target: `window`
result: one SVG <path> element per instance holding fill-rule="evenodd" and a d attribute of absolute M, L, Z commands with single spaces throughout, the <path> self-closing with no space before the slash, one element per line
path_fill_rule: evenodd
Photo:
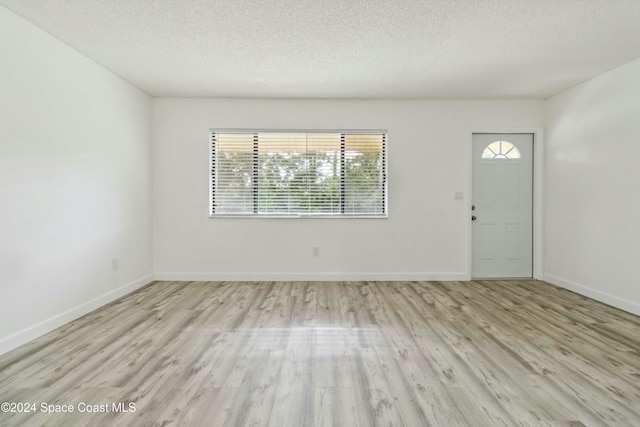
<path fill-rule="evenodd" d="M 487 146 L 484 150 L 482 154 L 482 159 L 519 159 L 521 158 L 519 150 L 511 143 L 507 141 L 494 141 Z"/>
<path fill-rule="evenodd" d="M 211 196 L 210 215 L 257 216 L 276 216 L 387 217 L 386 194 L 386 131 L 341 130 L 335 131 L 294 131 L 211 129 Z"/>

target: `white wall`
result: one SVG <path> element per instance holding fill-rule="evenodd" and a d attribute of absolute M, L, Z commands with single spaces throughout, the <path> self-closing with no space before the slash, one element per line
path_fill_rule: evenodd
<path fill-rule="evenodd" d="M 0 354 L 69 321 L 152 280 L 151 232 L 151 98 L 113 74 L 0 6 L 0 290 Z M 119 258 L 119 270 L 112 271 L 112 258 Z"/>
<path fill-rule="evenodd" d="M 545 227 L 545 279 L 583 294 L 640 315 L 640 139 L 640 58 L 629 63 L 551 98 L 546 102 L 547 120 Z"/>
<path fill-rule="evenodd" d="M 469 279 L 469 200 L 471 132 L 477 130 L 543 127 L 543 101 L 368 101 L 230 100 L 157 98 L 153 100 L 154 166 L 154 255 L 156 279 L 296 279 Z M 272 128 L 351 128 L 388 129 L 389 171 L 389 219 L 240 219 L 208 217 L 209 184 L 209 131 L 211 127 Z M 465 201 L 454 201 L 454 191 L 465 192 Z M 320 257 L 312 257 L 313 246 L 320 247 Z"/>

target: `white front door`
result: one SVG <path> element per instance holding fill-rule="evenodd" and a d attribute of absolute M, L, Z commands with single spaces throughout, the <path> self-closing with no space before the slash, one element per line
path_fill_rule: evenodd
<path fill-rule="evenodd" d="M 472 189 L 472 210 L 470 214 L 472 221 L 472 277 L 477 278 L 532 278 L 533 252 L 532 248 L 533 214 L 533 134 L 473 134 Z"/>

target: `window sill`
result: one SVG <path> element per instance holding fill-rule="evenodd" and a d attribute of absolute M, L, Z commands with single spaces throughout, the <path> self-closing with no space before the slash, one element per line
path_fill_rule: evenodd
<path fill-rule="evenodd" d="M 388 219 L 388 214 L 382 215 L 361 215 L 357 214 L 351 215 L 329 215 L 325 214 L 309 215 L 286 215 L 278 214 L 270 215 L 264 214 L 260 215 L 246 214 L 215 214 L 209 216 L 210 219 L 229 218 L 259 219 Z"/>

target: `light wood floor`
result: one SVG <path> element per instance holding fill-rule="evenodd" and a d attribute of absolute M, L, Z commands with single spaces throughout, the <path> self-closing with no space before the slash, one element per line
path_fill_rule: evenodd
<path fill-rule="evenodd" d="M 83 425 L 268 426 L 514 426 L 518 425 L 589 426 L 640 426 L 640 318 L 541 282 L 532 281 L 470 282 L 157 282 L 0 357 L 0 402 L 35 402 L 38 412 L 23 414 L 0 413 L 0 425 L 59 426 Z M 74 414 L 40 413 L 42 403 L 74 405 Z M 79 404 L 108 405 L 110 413 L 78 413 Z M 112 403 L 135 403 L 135 412 L 114 413 Z"/>

